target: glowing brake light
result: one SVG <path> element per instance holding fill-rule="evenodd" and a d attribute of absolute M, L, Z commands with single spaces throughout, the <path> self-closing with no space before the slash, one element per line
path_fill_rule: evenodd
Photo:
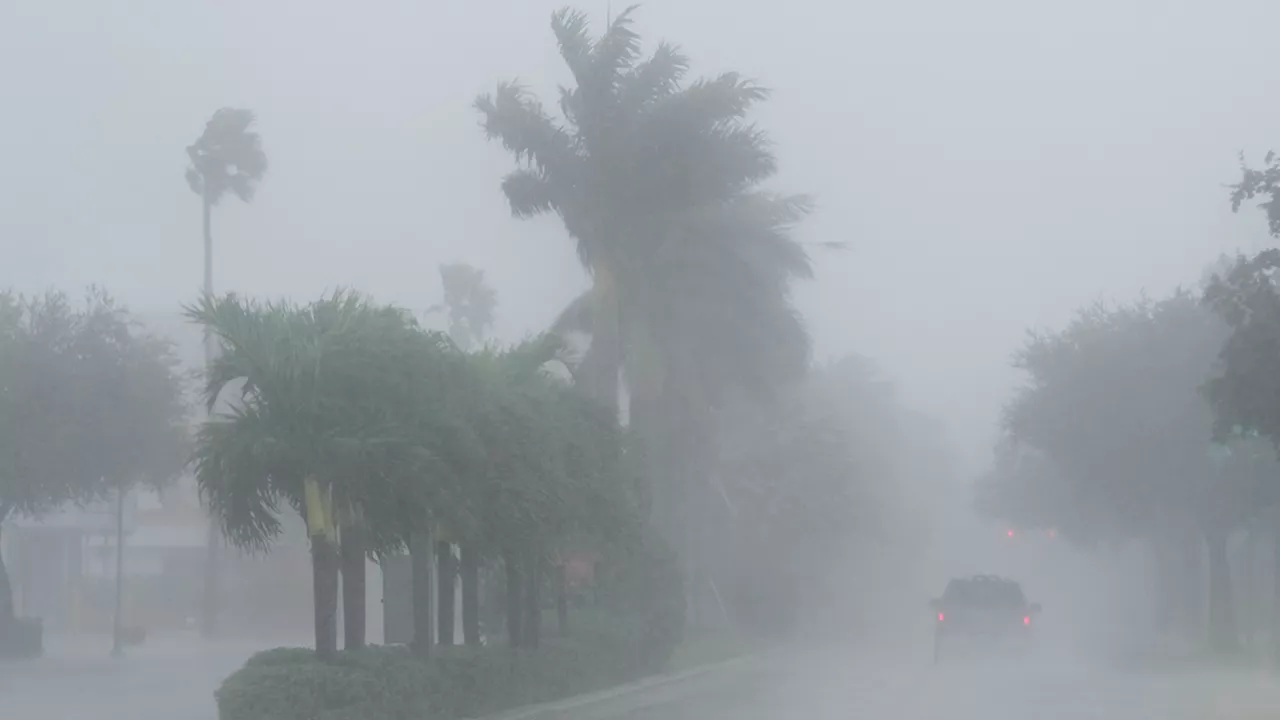
<path fill-rule="evenodd" d="M 1024 625 L 1028 626 L 1031 624 L 1031 620 L 1030 616 L 1024 616 L 1023 620 L 1024 624 Z"/>
<path fill-rule="evenodd" d="M 945 620 L 945 614 L 941 612 L 939 612 L 937 616 L 937 620 L 941 623 Z"/>
<path fill-rule="evenodd" d="M 1010 537 L 1014 537 L 1014 530 L 1011 529 L 1007 531 L 1007 536 Z"/>

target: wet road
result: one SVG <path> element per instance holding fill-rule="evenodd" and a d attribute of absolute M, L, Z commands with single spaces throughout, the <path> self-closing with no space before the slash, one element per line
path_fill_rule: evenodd
<path fill-rule="evenodd" d="M 1019 663 L 979 663 L 934 667 L 923 653 L 860 653 L 831 649 L 782 652 L 769 659 L 589 705 L 537 714 L 537 719 L 592 720 L 942 720 L 1257 720 L 1280 717 L 1280 686 L 1263 671 L 1184 670 L 1161 672 L 1115 671 L 1098 665 L 1052 657 L 1035 657 Z M 177 646 L 140 649 L 115 661 L 100 651 L 55 655 L 33 663 L 0 665 L 0 718 L 54 720 L 215 720 L 212 692 L 219 680 L 244 661 L 253 649 L 245 646 Z"/>
<path fill-rule="evenodd" d="M 704 692 L 689 692 L 665 702 L 615 712 L 564 714 L 564 720 L 722 720 L 1093 720 L 1258 720 L 1280 718 L 1280 686 L 1264 672 L 1189 670 L 1158 673 L 1107 670 L 1097 665 L 1043 657 L 1019 664 L 993 663 L 934 668 L 926 659 L 913 660 L 905 656 L 856 658 L 835 651 L 818 654 L 796 654 L 769 667 L 756 668 L 736 679 L 719 679 Z"/>

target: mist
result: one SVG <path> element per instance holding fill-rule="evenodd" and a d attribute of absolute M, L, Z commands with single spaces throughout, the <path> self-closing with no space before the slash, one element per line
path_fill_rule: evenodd
<path fill-rule="evenodd" d="M 885 716 L 903 698 L 924 698 L 903 716 L 939 717 L 949 702 L 973 712 L 1093 713 L 1053 693 L 1095 692 L 1099 717 L 1146 717 L 1128 699 L 1152 693 L 1170 708 L 1204 710 L 1232 693 L 1260 707 L 1274 700 L 1276 550 L 1269 414 L 1243 402 L 1265 388 L 1222 348 L 1251 329 L 1227 321 L 1197 348 L 1189 380 L 1134 349 L 1129 368 L 1052 396 L 1098 396 L 1096 406 L 1043 405 L 1078 431 L 1148 397 L 1106 390 L 1157 375 L 1186 396 L 1187 444 L 1250 427 L 1249 489 L 1232 495 L 1230 523 L 1202 519 L 1217 485 L 1188 469 L 1173 440 L 1142 446 L 1170 461 L 1144 465 L 1120 451 L 1010 424 L 1028 387 L 1059 387 L 1018 361 L 1038 336 L 1066 340 L 1091 306 L 1121 311 L 1187 291 L 1200 303 L 1207 279 L 1277 244 L 1250 197 L 1236 212 L 1227 189 L 1277 145 L 1280 102 L 1270 97 L 1270 38 L 1280 7 L 1263 0 L 1218 3 L 1086 0 L 1061 6 L 999 0 L 869 3 L 648 0 L 632 14 L 644 56 L 669 40 L 690 57 L 689 81 L 734 71 L 770 90 L 745 118 L 765 133 L 778 167 L 761 188 L 812 197 L 812 210 L 786 232 L 808 255 L 814 277 L 787 276 L 784 292 L 808 334 L 802 373 L 755 397 L 747 381 L 708 393 L 707 427 L 690 430 L 659 413 L 652 426 L 684 442 L 666 471 L 710 477 L 713 490 L 683 519 L 684 495 L 626 500 L 656 506 L 656 531 L 681 559 L 691 627 L 727 625 L 750 669 L 716 670 L 709 688 L 598 716 L 741 717 L 745 686 L 763 694 L 749 717 Z M 0 289 L 27 298 L 100 286 L 148 332 L 169 341 L 191 427 L 201 427 L 204 401 L 225 411 L 236 403 L 204 392 L 202 332 L 216 327 L 215 307 L 191 314 L 202 294 L 288 303 L 301 314 L 339 289 L 353 289 L 451 337 L 466 353 L 503 355 L 557 327 L 596 278 L 557 212 L 519 220 L 499 183 L 516 165 L 502 142 L 487 142 L 475 98 L 514 78 L 560 122 L 559 87 L 576 84 L 547 25 L 562 0 L 479 3 L 94 3 L 83 0 L 9 0 L 0 11 L 0 158 Z M 64 706 L 46 687 L 83 672 L 105 697 L 150 696 L 156 712 L 215 716 L 211 693 L 255 651 L 313 644 L 308 524 L 282 490 L 275 510 L 290 518 L 277 550 L 227 548 L 229 583 L 244 583 L 243 616 L 272 617 L 235 637 L 200 638 L 198 551 L 189 547 L 187 597 L 173 599 L 173 633 L 155 631 L 111 665 L 108 609 L 92 632 L 64 631 L 51 618 L 75 613 L 31 594 L 19 613 L 45 617 L 45 656 L 32 664 L 5 660 L 0 689 L 33 710 L 75 718 L 89 696 Z M 936 629 L 930 606 L 952 577 L 1007 576 L 1044 607 L 1033 656 L 1040 667 L 935 667 L 929 652 Z M 188 148 L 217 108 L 248 108 L 270 164 L 248 203 L 229 197 L 212 208 L 213 288 L 202 288 L 201 200 L 183 180 Z M 394 593 L 418 529 L 380 547 L 370 540 L 366 599 L 371 644 L 397 644 Z M 487 324 L 462 344 L 446 311 L 448 264 L 478 269 L 495 299 Z M 1228 661 L 1202 647 L 1223 604 L 1232 605 L 1241 646 Z M 55 524 L 66 498 L 3 521 L 3 537 Z M 1212 535 L 1230 559 L 1229 600 L 1211 603 L 1212 588 Z M 1052 698 L 983 699 L 985 685 L 1012 676 Z M 597 36 L 625 9 L 621 3 L 578 4 Z M 1199 604 L 1165 623 L 1168 582 L 1195 595 Z M 777 486 L 828 496 L 816 506 L 764 501 Z M 199 483 L 184 470 L 182 513 L 201 515 Z M 12 539 L 3 551 L 21 595 L 26 561 Z M 495 552 L 479 594 L 509 589 Z M 464 543 L 444 535 L 442 562 L 461 565 Z M 565 364 L 585 363 L 590 342 L 574 336 Z M 1201 391 L 1220 376 L 1239 383 L 1208 402 Z M 1163 501 L 1171 476 L 1198 502 Z M 1162 401 L 1121 414 L 1144 428 Z M 146 720 L 142 706 L 111 700 L 111 713 Z M 109 560 L 100 560 L 101 600 L 110 609 Z M 624 367 L 622 415 L 636 414 Z M 90 504 L 107 514 L 111 495 L 97 488 Z M 133 490 L 132 509 L 164 491 Z M 1171 580 L 1167 565 L 1195 566 Z M 736 522 L 759 530 L 726 535 Z M 1186 552 L 1159 549 L 1167 536 Z"/>

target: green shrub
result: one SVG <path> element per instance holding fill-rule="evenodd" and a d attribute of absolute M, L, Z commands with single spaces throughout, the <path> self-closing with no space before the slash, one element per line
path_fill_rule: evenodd
<path fill-rule="evenodd" d="M 483 715 L 522 705 L 544 702 L 609 687 L 645 675 L 653 664 L 652 647 L 645 643 L 639 625 L 595 610 L 575 614 L 574 636 L 570 638 L 548 638 L 537 651 L 511 650 L 504 647 L 437 647 L 429 660 L 418 660 L 404 647 L 371 647 L 358 651 L 340 653 L 330 661 L 321 661 L 311 650 L 281 647 L 259 653 L 226 680 L 216 694 L 220 720 L 447 720 Z"/>

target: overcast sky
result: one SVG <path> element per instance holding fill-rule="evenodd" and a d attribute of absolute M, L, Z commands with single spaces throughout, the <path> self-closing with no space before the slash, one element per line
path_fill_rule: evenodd
<path fill-rule="evenodd" d="M 778 188 L 816 194 L 820 210 L 802 229 L 803 240 L 848 242 L 845 252 L 817 254 L 818 279 L 797 292 L 823 358 L 854 351 L 871 356 L 896 378 L 909 402 L 942 418 L 972 468 L 985 461 L 1000 406 L 1017 380 L 1007 361 L 1028 327 L 1060 325 L 1075 307 L 1099 298 L 1127 299 L 1194 281 L 1218 251 L 1255 248 L 1268 241 L 1260 216 L 1230 214 L 1222 184 L 1235 179 L 1237 151 L 1258 156 L 1280 141 L 1280 101 L 1274 96 L 1273 30 L 1280 25 L 1280 2 L 950 0 L 850 2 L 829 0 L 650 0 L 636 14 L 642 34 L 682 44 L 701 73 L 737 69 L 776 89 L 775 97 L 756 117 L 773 133 L 782 165 Z M 439 298 L 438 262 L 466 261 L 485 268 L 499 293 L 499 333 L 507 338 L 538 330 L 587 283 L 568 240 L 554 220 L 511 220 L 497 186 L 510 159 L 483 140 L 470 101 L 502 79 L 518 77 L 544 91 L 567 81 L 548 28 L 549 0 L 268 0 L 2 0 L 0 15 L 0 284 L 27 290 L 101 283 L 139 311 L 162 313 L 195 296 L 200 277 L 199 202 L 183 182 L 184 150 L 220 105 L 256 110 L 272 168 L 253 206 L 226 201 L 215 217 L 217 288 L 306 299 L 345 284 L 410 307 L 425 308 Z M 605 2 L 580 4 L 604 23 Z"/>

